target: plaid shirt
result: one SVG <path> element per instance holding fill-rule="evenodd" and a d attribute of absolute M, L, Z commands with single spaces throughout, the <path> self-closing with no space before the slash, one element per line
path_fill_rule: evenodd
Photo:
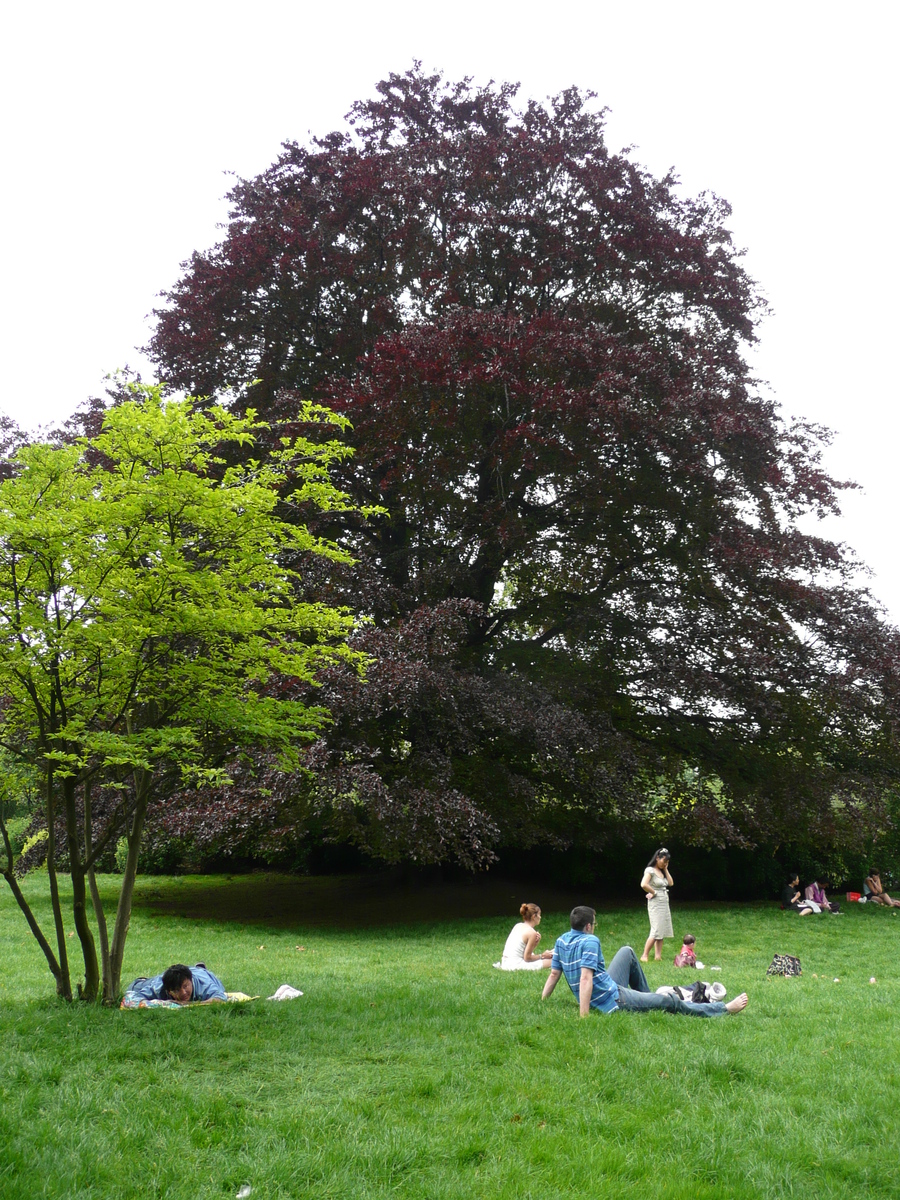
<path fill-rule="evenodd" d="M 606 1013 L 617 1011 L 618 984 L 607 974 L 599 940 L 596 935 L 571 929 L 556 940 L 550 969 L 562 971 L 576 999 L 580 999 L 581 969 L 586 968 L 593 970 L 593 986 L 590 1006 Z"/>

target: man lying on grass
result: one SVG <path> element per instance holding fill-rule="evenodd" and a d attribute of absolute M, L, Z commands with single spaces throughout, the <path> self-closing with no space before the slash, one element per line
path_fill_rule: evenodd
<path fill-rule="evenodd" d="M 710 1017 L 740 1012 L 748 1003 L 746 992 L 726 1004 L 721 1002 L 697 1003 L 682 1000 L 676 996 L 651 992 L 643 971 L 632 947 L 625 946 L 618 951 L 606 971 L 599 939 L 594 933 L 596 918 L 595 910 L 586 906 L 577 906 L 570 914 L 571 930 L 557 939 L 553 953 L 550 973 L 542 991 L 542 999 L 549 997 L 563 973 L 579 1004 L 580 1015 L 585 1018 L 593 1008 L 605 1013 L 621 1010 L 633 1012 L 661 1010 L 695 1016 Z"/>
<path fill-rule="evenodd" d="M 226 1000 L 226 993 L 222 982 L 202 964 L 189 967 L 183 964 L 174 964 L 163 973 L 151 978 L 142 977 L 135 980 L 127 992 L 143 1000 L 170 1000 L 183 1004 Z"/>

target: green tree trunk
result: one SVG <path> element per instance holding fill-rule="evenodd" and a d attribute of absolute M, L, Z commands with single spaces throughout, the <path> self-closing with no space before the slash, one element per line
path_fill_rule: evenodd
<path fill-rule="evenodd" d="M 107 986 L 110 980 L 110 956 L 108 930 L 105 912 L 102 905 L 92 860 L 94 851 L 93 842 L 92 781 L 88 778 L 84 783 L 84 817 L 85 861 L 88 865 L 87 874 L 90 893 L 97 925 L 101 959 L 101 976 L 103 983 L 102 1000 L 104 1004 L 113 1004 L 116 999 L 115 994 L 107 991 Z"/>
<path fill-rule="evenodd" d="M 13 872 L 13 852 L 5 823 L 0 816 L 0 834 L 3 840 L 8 865 L 0 873 L 7 883 L 47 961 L 49 967 L 57 983 L 57 990 L 62 994 L 60 989 L 62 974 L 59 962 L 38 923 L 23 893 Z"/>
<path fill-rule="evenodd" d="M 136 804 L 130 825 L 126 832 L 128 851 L 121 886 L 109 957 L 108 974 L 104 976 L 103 987 L 104 999 L 110 1002 L 121 992 L 121 976 L 124 954 L 125 943 L 129 927 L 140 845 L 149 799 L 152 776 L 148 771 L 135 772 Z"/>
<path fill-rule="evenodd" d="M 78 836 L 78 827 L 75 797 L 76 781 L 68 777 L 63 784 L 63 796 L 66 816 L 67 842 L 73 897 L 73 921 L 81 944 L 84 963 L 84 984 L 80 991 L 82 998 L 90 1003 L 96 1001 L 99 992 L 100 978 L 96 946 L 87 913 L 87 898 L 86 873 Z"/>
<path fill-rule="evenodd" d="M 58 995 L 68 1001 L 72 1001 L 72 992 L 64 922 L 59 892 L 56 865 L 56 842 L 54 829 L 56 812 L 54 800 L 54 775 L 52 766 L 48 766 L 46 774 L 46 811 L 48 834 L 47 868 L 52 910 L 57 941 L 59 970 L 56 976 Z"/>

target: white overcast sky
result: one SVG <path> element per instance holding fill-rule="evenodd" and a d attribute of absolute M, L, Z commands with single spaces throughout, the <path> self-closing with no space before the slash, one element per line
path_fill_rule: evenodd
<path fill-rule="evenodd" d="M 0 324 L 3 389 L 0 408 L 28 429 L 69 414 L 86 395 L 100 393 L 104 374 L 126 364 L 150 372 L 136 348 L 147 341 L 156 294 L 177 280 L 181 260 L 217 241 L 229 172 L 253 176 L 276 158 L 281 142 L 336 128 L 353 100 L 371 95 L 375 81 L 417 59 L 449 76 L 521 81 L 523 96 L 543 97 L 574 83 L 594 90 L 609 110 L 611 148 L 633 145 L 637 159 L 658 173 L 674 165 L 689 192 L 709 188 L 732 202 L 732 232 L 775 312 L 763 325 L 755 367 L 769 382 L 786 413 L 829 425 L 837 435 L 826 461 L 834 474 L 860 483 L 826 533 L 851 545 L 874 571 L 869 586 L 900 624 L 900 565 L 896 551 L 900 496 L 897 340 L 900 252 L 897 231 L 897 22 L 895 6 L 871 0 L 837 4 L 760 0 L 529 3 L 471 2 L 286 3 L 281 0 L 19 4 L 3 21 L 0 66 L 3 259 Z"/>

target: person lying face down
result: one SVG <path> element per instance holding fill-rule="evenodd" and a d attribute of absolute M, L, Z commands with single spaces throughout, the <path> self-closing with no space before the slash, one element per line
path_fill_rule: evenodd
<path fill-rule="evenodd" d="M 162 973 L 150 978 L 142 977 L 134 981 L 128 991 L 136 993 L 141 999 L 172 1000 L 182 1004 L 226 1000 L 226 993 L 222 982 L 203 963 L 190 967 L 183 964 L 174 964 Z"/>

